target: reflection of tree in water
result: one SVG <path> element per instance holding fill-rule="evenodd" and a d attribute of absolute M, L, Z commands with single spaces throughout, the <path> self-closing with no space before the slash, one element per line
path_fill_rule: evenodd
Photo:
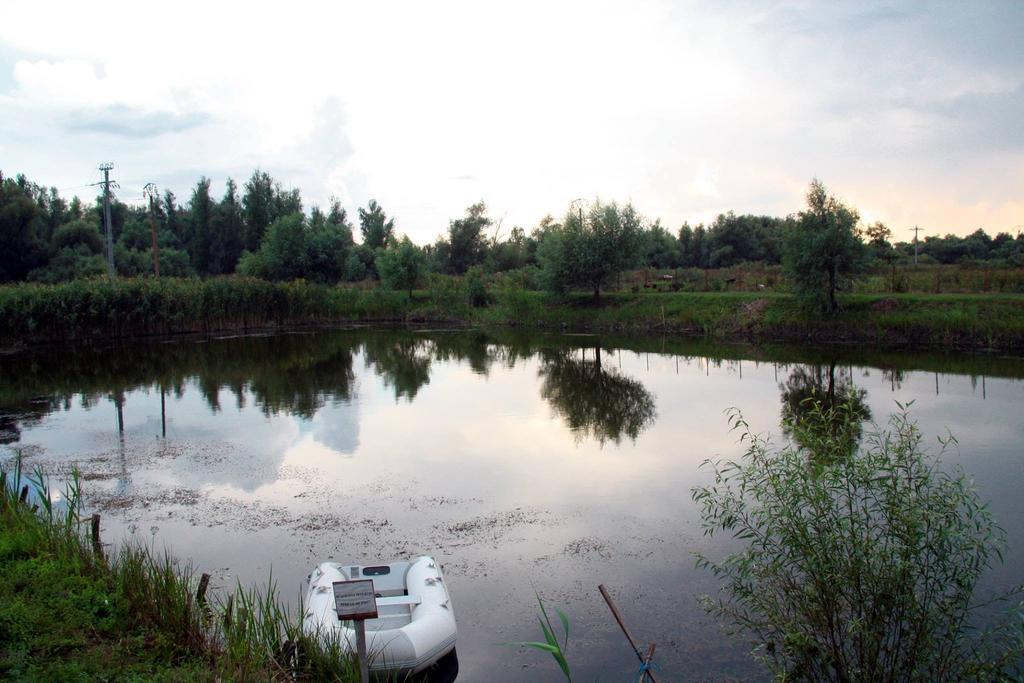
<path fill-rule="evenodd" d="M 12 443 L 20 438 L 20 429 L 62 406 L 68 409 L 71 399 L 78 395 L 84 408 L 93 407 L 112 395 L 153 387 L 182 399 L 192 382 L 213 411 L 219 410 L 221 393 L 225 389 L 233 393 L 240 409 L 249 398 L 267 415 L 286 413 L 309 418 L 329 400 L 349 401 L 355 392 L 354 351 L 360 340 L 349 335 L 287 335 L 278 337 L 252 337 L 196 343 L 188 340 L 175 344 L 135 344 L 125 347 L 102 347 L 67 350 L 45 349 L 37 353 L 0 359 L 0 437 Z"/>
<path fill-rule="evenodd" d="M 427 340 L 403 334 L 374 334 L 366 339 L 364 349 L 367 367 L 372 367 L 378 376 L 382 377 L 386 386 L 394 387 L 396 403 L 402 396 L 412 403 L 421 387 L 429 383 L 431 359 L 430 348 Z"/>
<path fill-rule="evenodd" d="M 314 343 L 312 339 L 296 336 L 280 339 L 271 347 L 256 345 L 242 353 L 232 353 L 230 347 L 211 350 L 196 378 L 197 385 L 212 410 L 219 410 L 219 392 L 225 388 L 233 393 L 240 408 L 244 406 L 247 393 L 251 394 L 255 403 L 265 415 L 290 414 L 309 419 L 331 399 L 338 401 L 349 401 L 354 394 L 353 344 L 346 338 L 325 343 Z"/>
<path fill-rule="evenodd" d="M 871 412 L 866 403 L 867 392 L 853 384 L 847 375 L 837 376 L 835 362 L 828 365 L 798 366 L 793 370 L 784 384 L 780 384 L 782 407 L 782 425 L 784 433 L 803 447 L 825 460 L 833 460 L 852 455 L 860 442 L 863 422 L 871 419 Z"/>
<path fill-rule="evenodd" d="M 882 376 L 884 380 L 890 383 L 892 392 L 902 388 L 902 384 L 906 375 L 903 370 L 892 368 L 882 368 Z"/>
<path fill-rule="evenodd" d="M 653 397 L 640 382 L 620 374 L 616 368 L 604 368 L 601 361 L 601 348 L 597 343 L 592 361 L 575 357 L 570 350 L 542 351 L 539 375 L 543 381 L 541 395 L 576 434 L 578 440 L 590 434 L 602 445 L 609 439 L 618 444 L 624 435 L 633 440 L 656 420 L 656 409 Z"/>
<path fill-rule="evenodd" d="M 486 376 L 498 355 L 497 347 L 490 343 L 486 334 L 480 332 L 453 334 L 441 334 L 431 340 L 432 354 L 433 358 L 440 362 L 456 361 L 461 362 L 466 361 L 474 373 Z"/>
<path fill-rule="evenodd" d="M 53 397 L 41 397 L 29 400 L 17 405 L 3 406 L 0 410 L 0 445 L 14 444 L 20 442 L 22 429 L 31 428 L 37 425 L 50 413 L 63 407 L 66 411 L 70 406 L 70 400 Z"/>

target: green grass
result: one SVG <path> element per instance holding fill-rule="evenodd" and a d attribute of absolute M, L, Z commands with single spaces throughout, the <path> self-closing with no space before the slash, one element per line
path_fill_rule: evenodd
<path fill-rule="evenodd" d="M 776 293 L 712 292 L 704 293 L 640 293 L 611 293 L 596 303 L 587 295 L 573 295 L 559 301 L 548 301 L 541 293 L 526 293 L 534 298 L 529 315 L 514 314 L 500 299 L 497 305 L 473 315 L 476 322 L 581 330 L 699 334 L 740 341 L 773 341 L 870 343 L 879 345 L 961 349 L 1024 350 L 1024 296 L 997 294 L 946 294 L 848 295 L 841 300 L 844 309 L 835 317 L 805 310 L 792 295 Z"/>
<path fill-rule="evenodd" d="M 434 275 L 428 288 L 414 293 L 411 299 L 403 292 L 347 286 L 330 287 L 302 282 L 274 283 L 239 277 L 210 279 L 122 279 L 112 284 L 98 280 L 51 285 L 21 284 L 0 287 L 0 345 L 10 348 L 36 343 L 281 328 L 316 327 L 366 322 L 449 323 L 488 326 L 512 326 L 526 329 L 710 335 L 723 340 L 750 341 L 831 342 L 954 349 L 1024 350 L 1024 296 L 1016 294 L 849 294 L 841 299 L 842 313 L 829 317 L 805 310 L 792 295 L 775 292 L 616 292 L 603 295 L 598 303 L 588 294 L 572 294 L 556 299 L 539 292 L 507 287 L 493 288 L 490 306 L 471 307 L 462 280 Z"/>
<path fill-rule="evenodd" d="M 62 510 L 51 504 L 43 475 L 23 477 L 18 460 L 13 469 L 0 477 L 0 678 L 35 681 L 124 681 L 285 680 L 350 681 L 359 679 L 350 658 L 343 653 L 337 640 L 309 639 L 279 601 L 272 580 L 264 589 L 238 589 L 224 600 L 198 601 L 194 571 L 166 554 L 156 554 L 145 548 L 129 546 L 97 553 L 79 515 L 77 478 L 72 479 L 63 497 L 67 504 Z M 27 485 L 34 493 L 28 504 L 19 502 L 21 488 Z"/>

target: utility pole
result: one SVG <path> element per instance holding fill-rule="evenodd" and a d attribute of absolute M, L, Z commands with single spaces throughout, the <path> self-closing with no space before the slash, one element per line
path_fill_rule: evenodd
<path fill-rule="evenodd" d="M 577 207 L 580 224 L 581 230 L 583 227 L 583 213 L 582 211 L 583 205 L 586 200 L 583 198 L 576 198 L 570 203 L 570 207 L 574 206 Z"/>
<path fill-rule="evenodd" d="M 110 203 L 110 188 L 109 171 L 113 168 L 113 164 L 109 162 L 104 162 L 98 168 L 104 173 L 104 178 L 102 182 L 104 192 L 103 196 L 104 218 L 105 232 L 107 245 L 107 261 L 108 277 L 112 282 L 115 276 L 113 250 L 113 244 L 112 227 Z"/>
<path fill-rule="evenodd" d="M 917 265 L 918 261 L 918 236 L 919 228 L 915 224 L 914 231 L 915 235 L 914 240 L 914 264 Z"/>
<path fill-rule="evenodd" d="M 159 263 L 159 258 L 156 227 L 156 200 L 158 196 L 157 186 L 153 183 L 147 183 L 143 188 L 144 193 L 149 199 L 149 205 L 150 213 L 149 217 L 151 232 L 152 254 L 154 273 L 156 278 L 160 278 Z"/>

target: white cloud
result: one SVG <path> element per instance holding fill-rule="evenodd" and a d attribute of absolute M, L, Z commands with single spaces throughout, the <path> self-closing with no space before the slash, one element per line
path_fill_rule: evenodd
<path fill-rule="evenodd" d="M 15 85 L 0 97 L 5 172 L 24 171 L 43 183 L 76 186 L 92 180 L 96 161 L 113 158 L 123 179 L 247 176 L 256 165 L 303 192 L 307 205 L 338 196 L 351 210 L 375 197 L 414 240 L 429 241 L 468 205 L 482 198 L 509 225 L 532 226 L 544 213 L 561 213 L 574 196 L 629 200 L 670 227 L 728 210 L 783 214 L 799 209 L 803 186 L 817 175 L 840 194 L 882 203 L 860 206 L 863 213 L 903 222 L 925 214 L 942 230 L 1010 228 L 1017 220 L 1013 194 L 998 183 L 977 183 L 965 172 L 1018 176 L 1024 168 L 1024 149 L 999 142 L 1013 136 L 1024 73 L 1006 26 L 1022 15 L 1012 4 L 924 11 L 871 3 L 848 6 L 803 2 L 772 6 L 743 2 L 707 6 L 650 0 L 636 3 L 299 3 L 294 6 L 182 2 L 173 11 L 125 2 L 108 3 L 101 14 L 81 3 L 21 3 L 5 8 L 0 44 L 18 57 L 10 67 Z M 171 187 L 183 198 L 189 187 Z"/>

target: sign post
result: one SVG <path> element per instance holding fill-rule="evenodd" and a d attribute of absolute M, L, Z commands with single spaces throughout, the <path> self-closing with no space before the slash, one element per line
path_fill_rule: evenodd
<path fill-rule="evenodd" d="M 369 683 L 369 677 L 366 647 L 366 641 L 364 620 L 378 618 L 375 593 L 372 580 L 337 581 L 332 584 L 335 600 L 336 612 L 340 621 L 353 620 L 355 625 L 356 634 L 357 656 L 359 662 L 361 683 Z"/>

